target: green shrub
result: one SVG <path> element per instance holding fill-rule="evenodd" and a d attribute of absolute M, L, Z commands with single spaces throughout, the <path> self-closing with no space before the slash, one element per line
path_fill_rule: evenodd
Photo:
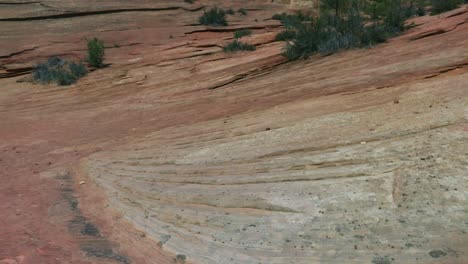
<path fill-rule="evenodd" d="M 33 75 L 33 79 L 37 82 L 44 84 L 55 82 L 59 85 L 63 86 L 70 85 L 74 83 L 79 79 L 85 76 L 88 72 L 85 66 L 81 62 L 79 63 L 71 62 L 58 57 L 50 57 L 46 63 L 39 64 L 34 71 Z"/>
<path fill-rule="evenodd" d="M 33 73 L 33 79 L 38 82 L 44 84 L 52 82 L 52 81 L 54 78 L 54 73 L 48 68 L 47 64 L 38 64 L 35 69 Z"/>
<path fill-rule="evenodd" d="M 239 8 L 237 12 L 240 14 L 245 16 L 246 14 L 247 16 L 247 10 L 244 8 L 240 8 L 240 10 Z"/>
<path fill-rule="evenodd" d="M 343 50 L 352 48 L 357 46 L 359 42 L 359 39 L 354 35 L 350 33 L 341 34 L 336 32 L 334 33 L 336 34 L 330 34 L 325 40 L 320 42 L 318 45 L 318 52 L 323 55 L 329 55 L 339 50 Z"/>
<path fill-rule="evenodd" d="M 320 14 L 317 18 L 313 18 L 309 15 L 302 13 L 297 13 L 292 15 L 284 13 L 276 15 L 272 18 L 280 20 L 287 30 L 277 35 L 277 40 L 289 40 L 286 45 L 283 55 L 290 60 L 305 58 L 314 53 L 320 53 L 324 55 L 328 55 L 340 50 L 365 47 L 374 45 L 385 41 L 389 38 L 398 34 L 405 29 L 404 23 L 408 15 L 414 14 L 417 6 L 412 4 L 415 1 L 393 0 L 322 0 Z M 408 8 L 414 11 L 408 12 Z"/>
<path fill-rule="evenodd" d="M 231 42 L 223 48 L 224 52 L 228 52 L 245 51 L 252 51 L 256 50 L 256 47 L 253 45 L 241 42 L 238 40 L 236 39 L 232 42 Z"/>
<path fill-rule="evenodd" d="M 310 15 L 302 13 L 290 14 L 284 13 L 275 15 L 271 17 L 280 21 L 287 30 L 278 34 L 277 40 L 288 40 L 283 54 L 290 60 L 305 58 L 314 53 L 320 53 L 326 55 L 331 54 L 339 50 L 354 48 L 368 47 L 385 41 L 389 38 L 399 34 L 412 25 L 405 25 L 406 18 L 416 15 L 424 15 L 429 4 L 434 14 L 454 9 L 467 0 L 320 0 L 320 15 L 313 20 Z"/>
<path fill-rule="evenodd" d="M 372 260 L 371 264 L 392 264 L 392 260 L 387 256 L 374 256 Z"/>
<path fill-rule="evenodd" d="M 287 28 L 291 29 L 300 27 L 304 22 L 311 21 L 312 17 L 308 14 L 300 12 L 296 12 L 295 14 L 289 14 L 282 12 L 284 13 L 273 15 L 272 19 L 277 20 L 278 20 Z"/>
<path fill-rule="evenodd" d="M 212 8 L 208 11 L 204 11 L 203 15 L 199 18 L 199 20 L 200 24 L 204 25 L 215 26 L 227 26 L 228 24 L 226 20 L 226 12 L 218 7 L 213 7 L 215 8 Z"/>
<path fill-rule="evenodd" d="M 278 41 L 286 41 L 294 39 L 296 36 L 296 31 L 292 30 L 284 30 L 276 35 L 275 40 Z"/>
<path fill-rule="evenodd" d="M 372 46 L 384 42 L 389 38 L 397 35 L 409 27 L 405 23 L 406 19 L 415 15 L 424 15 L 426 8 L 430 5 L 434 14 L 454 9 L 467 0 L 320 0 L 320 14 L 316 19 L 305 13 L 286 14 L 288 13 L 275 14 L 272 18 L 281 21 L 286 30 L 277 35 L 276 40 L 287 40 L 283 55 L 290 60 L 305 58 L 314 53 L 320 53 L 324 55 L 331 54 L 339 50 Z"/>
<path fill-rule="evenodd" d="M 404 5 L 401 0 L 397 1 L 393 0 L 387 0 L 382 3 L 383 6 L 377 19 L 381 19 L 385 25 L 402 30 L 404 30 L 404 26 L 405 20 L 409 17 L 413 15 L 414 11 L 409 7 Z"/>
<path fill-rule="evenodd" d="M 418 8 L 417 11 L 418 16 L 422 16 L 426 15 L 426 10 L 423 8 Z"/>
<path fill-rule="evenodd" d="M 323 32 L 315 25 L 308 25 L 299 28 L 296 32 L 295 37 L 291 42 L 287 42 L 283 55 L 290 60 L 295 60 L 299 59 L 306 58 L 313 53 L 317 52 L 321 41 Z"/>
<path fill-rule="evenodd" d="M 92 66 L 97 68 L 101 68 L 105 65 L 103 64 L 104 52 L 104 45 L 102 41 L 96 38 L 94 38 L 90 40 L 89 39 L 87 44 L 88 50 L 88 61 Z"/>
<path fill-rule="evenodd" d="M 76 82 L 77 81 L 77 77 L 73 75 L 68 71 L 64 70 L 65 71 L 57 71 L 55 76 L 57 84 L 61 86 L 67 86 L 72 84 Z"/>
<path fill-rule="evenodd" d="M 235 13 L 235 11 L 231 8 L 226 10 L 225 9 L 225 13 L 229 15 L 234 15 Z"/>
<path fill-rule="evenodd" d="M 284 13 L 278 14 L 274 14 L 272 17 L 273 20 L 276 20 L 281 21 L 282 19 L 286 14 L 287 13 L 282 12 Z"/>
<path fill-rule="evenodd" d="M 401 33 L 401 29 L 400 28 L 396 28 L 385 24 L 380 24 L 376 23 L 374 24 L 366 27 L 361 36 L 361 46 L 372 46 L 381 43 L 385 42 L 388 38 L 394 37 L 400 34 Z"/>
<path fill-rule="evenodd" d="M 431 9 L 431 14 L 438 14 L 455 9 L 456 8 L 461 4 L 465 2 L 466 4 L 468 1 L 458 0 L 431 0 L 432 10 Z"/>
<path fill-rule="evenodd" d="M 240 30 L 236 30 L 234 33 L 234 38 L 237 39 L 238 39 L 244 36 L 248 36 L 252 34 L 252 31 L 249 29 L 242 29 Z"/>
<path fill-rule="evenodd" d="M 70 73 L 78 78 L 85 77 L 83 76 L 87 75 L 88 71 L 84 65 L 80 62 L 80 63 L 71 62 L 70 61 L 69 66 Z"/>

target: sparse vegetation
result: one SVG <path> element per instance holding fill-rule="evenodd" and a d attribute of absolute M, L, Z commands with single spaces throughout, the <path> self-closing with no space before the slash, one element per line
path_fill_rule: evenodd
<path fill-rule="evenodd" d="M 247 16 L 247 10 L 244 8 L 240 8 L 240 10 L 239 8 L 237 12 L 240 14 L 245 16 L 246 14 Z"/>
<path fill-rule="evenodd" d="M 74 83 L 79 79 L 85 76 L 88 72 L 85 66 L 81 62 L 77 63 L 70 61 L 57 57 L 50 57 L 46 63 L 38 64 L 33 74 L 33 78 L 36 82 L 44 84 L 55 82 L 59 85 L 63 86 L 70 85 Z"/>
<path fill-rule="evenodd" d="M 241 29 L 243 30 L 239 30 L 235 31 L 234 36 L 234 40 L 223 47 L 224 52 L 248 51 L 252 51 L 256 50 L 256 46 L 246 43 L 240 41 L 239 38 L 252 34 L 252 31 L 248 29 Z"/>
<path fill-rule="evenodd" d="M 408 16 L 407 10 L 417 8 L 412 3 L 402 0 L 322 0 L 319 17 L 314 18 L 310 14 L 302 13 L 288 14 L 284 13 L 273 16 L 273 19 L 279 20 L 288 29 L 277 36 L 277 40 L 289 40 L 285 48 L 284 55 L 290 60 L 305 58 L 314 53 L 320 53 L 324 55 L 331 54 L 339 50 L 372 46 L 379 43 L 384 42 L 389 38 L 398 34 L 405 29 L 404 23 Z"/>
<path fill-rule="evenodd" d="M 177 262 L 178 263 L 185 263 L 185 262 L 187 259 L 186 255 L 181 254 L 177 254 L 175 258 L 175 259 Z"/>
<path fill-rule="evenodd" d="M 431 14 L 438 14 L 455 9 L 456 8 L 460 5 L 464 3 L 468 3 L 468 1 L 466 0 L 431 0 L 431 8 L 432 6 Z"/>
<path fill-rule="evenodd" d="M 294 39 L 296 36 L 296 31 L 292 30 L 284 30 L 276 35 L 275 40 L 278 41 L 286 41 Z"/>
<path fill-rule="evenodd" d="M 289 29 L 293 29 L 301 27 L 302 24 L 307 21 L 311 21 L 312 16 L 301 12 L 297 12 L 294 14 L 288 14 L 284 12 L 282 13 L 273 15 L 272 19 L 277 20 L 279 20 L 283 25 L 285 27 Z"/>
<path fill-rule="evenodd" d="M 96 38 L 94 38 L 90 40 L 89 39 L 87 44 L 88 48 L 88 61 L 93 67 L 100 68 L 104 67 L 103 61 L 105 52 L 104 51 L 104 45 L 102 41 Z"/>
<path fill-rule="evenodd" d="M 256 47 L 253 45 L 245 43 L 242 42 L 237 39 L 236 39 L 232 42 L 231 42 L 223 48 L 224 52 L 228 52 L 245 51 L 252 51 L 256 50 Z"/>
<path fill-rule="evenodd" d="M 235 12 L 232 8 L 228 8 L 230 9 L 225 10 L 225 13 L 229 15 L 234 15 L 235 13 Z"/>
<path fill-rule="evenodd" d="M 184 2 L 192 4 L 196 1 L 193 0 L 184 0 Z"/>
<path fill-rule="evenodd" d="M 237 39 L 242 38 L 240 37 L 248 36 L 252 34 L 252 31 L 249 29 L 240 29 L 242 30 L 238 30 L 234 32 L 234 38 Z"/>
<path fill-rule="evenodd" d="M 392 261 L 389 257 L 385 256 L 381 257 L 383 256 L 377 256 L 373 257 L 373 258 L 371 263 L 374 264 L 391 264 L 392 262 Z"/>
<path fill-rule="evenodd" d="M 203 15 L 199 18 L 199 22 L 203 25 L 214 26 L 227 26 L 228 24 L 226 20 L 226 12 L 218 7 L 213 7 L 215 8 L 212 8 L 208 11 L 204 11 Z"/>
<path fill-rule="evenodd" d="M 454 9 L 467 0 L 321 0 L 319 17 L 313 17 L 309 14 L 300 12 L 293 14 L 282 13 L 275 15 L 271 18 L 281 21 L 286 30 L 277 35 L 276 40 L 283 41 L 288 41 L 285 48 L 284 55 L 290 60 L 305 58 L 314 53 L 320 53 L 326 55 L 331 54 L 339 50 L 372 46 L 384 42 L 389 38 L 399 34 L 411 25 L 405 26 L 405 20 L 414 15 L 424 15 L 428 6 L 432 8 L 434 14 Z"/>

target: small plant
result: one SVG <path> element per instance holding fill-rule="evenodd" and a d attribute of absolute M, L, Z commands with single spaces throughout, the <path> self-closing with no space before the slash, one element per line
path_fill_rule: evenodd
<path fill-rule="evenodd" d="M 245 51 L 252 51 L 256 50 L 256 47 L 253 45 L 241 42 L 238 40 L 236 39 L 232 42 L 231 42 L 223 48 L 224 52 L 228 52 Z"/>
<path fill-rule="evenodd" d="M 88 61 L 92 66 L 97 68 L 101 68 L 105 65 L 103 64 L 104 52 L 104 45 L 102 41 L 96 38 L 94 38 L 90 40 L 89 39 L 87 44 L 88 48 Z"/>
<path fill-rule="evenodd" d="M 374 256 L 371 263 L 374 264 L 391 264 L 392 262 L 392 261 L 389 257 L 385 256 L 384 257 L 380 256 Z"/>
<path fill-rule="evenodd" d="M 296 36 L 296 32 L 293 30 L 284 30 L 276 35 L 275 40 L 278 41 L 286 41 L 294 39 Z"/>
<path fill-rule="evenodd" d="M 199 18 L 199 20 L 200 24 L 204 25 L 213 26 L 227 26 L 228 24 L 226 20 L 226 12 L 218 7 L 213 7 L 215 8 L 212 8 L 208 11 L 204 11 L 203 15 Z"/>
<path fill-rule="evenodd" d="M 179 263 L 185 263 L 185 262 L 187 259 L 186 255 L 181 254 L 177 254 L 175 258 L 176 262 Z"/>
<path fill-rule="evenodd" d="M 240 14 L 245 16 L 246 14 L 247 16 L 247 10 L 244 8 L 240 8 L 240 10 L 239 8 L 237 12 Z"/>
<path fill-rule="evenodd" d="M 37 82 L 44 84 L 55 82 L 59 85 L 62 86 L 70 85 L 74 83 L 79 79 L 85 76 L 88 72 L 85 66 L 81 62 L 79 63 L 71 62 L 58 57 L 52 57 L 48 59 L 47 63 L 38 64 L 33 74 L 33 79 Z"/>
<path fill-rule="evenodd" d="M 234 33 L 234 38 L 237 39 L 242 38 L 240 37 L 248 36 L 252 34 L 252 31 L 248 29 L 242 29 L 240 30 L 236 30 Z"/>
<path fill-rule="evenodd" d="M 184 2 L 192 4 L 194 3 L 194 0 L 184 0 Z"/>
<path fill-rule="evenodd" d="M 235 11 L 231 8 L 226 10 L 225 9 L 225 13 L 229 15 L 234 15 L 235 13 Z"/>

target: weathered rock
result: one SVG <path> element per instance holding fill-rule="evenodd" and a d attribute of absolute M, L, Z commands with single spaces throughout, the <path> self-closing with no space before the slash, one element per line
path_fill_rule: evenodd
<path fill-rule="evenodd" d="M 229 16 L 231 27 L 213 28 L 195 25 L 202 5 L 214 5 L 214 1 L 198 1 L 193 5 L 163 1 L 103 1 L 98 7 L 75 1 L 47 1 L 28 3 L 24 2 L 0 10 L 0 67 L 0 94 L 0 136 L 3 224 L 0 239 L 0 259 L 9 261 L 20 255 L 33 263 L 56 263 L 58 257 L 62 262 L 79 263 L 259 263 L 462 263 L 467 257 L 467 170 L 468 34 L 467 13 L 461 9 L 449 15 L 420 18 L 408 33 L 371 49 L 341 52 L 325 58 L 315 56 L 305 61 L 287 63 L 281 55 L 284 43 L 272 42 L 279 29 L 277 21 L 268 20 L 273 13 L 284 10 L 285 6 L 263 1 L 216 2 L 224 7 L 248 8 L 248 16 Z M 85 37 L 101 37 L 106 43 L 106 60 L 111 66 L 93 72 L 68 89 L 17 82 L 35 63 L 55 54 L 80 59 L 85 57 Z M 242 40 L 257 45 L 257 51 L 223 54 L 221 48 L 238 28 L 252 28 L 255 34 Z"/>

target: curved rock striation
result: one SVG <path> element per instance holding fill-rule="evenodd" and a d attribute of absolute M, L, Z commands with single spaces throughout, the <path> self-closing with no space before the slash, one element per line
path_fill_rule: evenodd
<path fill-rule="evenodd" d="M 443 252 L 446 263 L 462 263 L 467 256 L 466 224 L 468 195 L 466 178 L 467 160 L 467 60 L 466 23 L 456 29 L 423 43 L 414 43 L 412 36 L 420 34 L 419 30 L 371 50 L 342 53 L 326 58 L 317 58 L 295 65 L 280 65 L 267 74 L 257 75 L 223 86 L 220 91 L 207 95 L 209 108 L 226 113 L 236 100 L 254 100 L 249 110 L 208 120 L 175 125 L 131 139 L 124 145 L 93 155 L 82 163 L 82 169 L 107 193 L 110 206 L 122 212 L 124 217 L 170 252 L 183 255 L 195 263 L 440 263 L 434 252 Z M 207 116 L 209 111 L 199 107 L 196 99 L 174 96 L 172 100 L 183 99 L 184 115 Z"/>
<path fill-rule="evenodd" d="M 362 263 L 463 263 L 468 257 L 468 183 L 466 179 L 468 139 L 467 107 L 468 97 L 468 14 L 466 7 L 439 16 L 414 18 L 416 26 L 401 36 L 370 49 L 345 51 L 326 57 L 314 56 L 305 61 L 287 62 L 281 55 L 283 43 L 274 41 L 275 34 L 281 30 L 279 23 L 270 19 L 273 14 L 305 1 L 197 1 L 192 5 L 184 2 L 150 1 L 102 1 L 99 6 L 83 1 L 13 1 L 0 1 L 0 117 L 2 192 L 5 227 L 0 228 L 0 261 L 40 263 L 201 263 L 205 264 Z M 94 71 L 69 88 L 34 85 L 23 80 L 35 63 L 53 55 L 84 59 L 86 38 L 95 36 L 106 42 L 106 68 Z M 203 7 L 216 4 L 235 9 L 245 7 L 249 14 L 228 16 L 230 27 L 212 28 L 196 24 Z M 221 47 L 233 39 L 233 30 L 250 27 L 254 33 L 241 40 L 258 46 L 256 51 L 224 54 Z"/>

